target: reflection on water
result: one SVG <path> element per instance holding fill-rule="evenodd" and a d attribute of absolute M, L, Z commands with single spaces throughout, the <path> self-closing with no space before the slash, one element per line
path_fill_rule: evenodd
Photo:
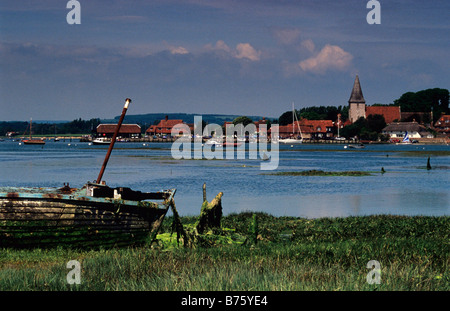
<path fill-rule="evenodd" d="M 124 186 L 143 191 L 151 191 L 177 187 L 176 204 L 181 215 L 198 215 L 202 201 L 202 184 L 206 182 L 209 201 L 219 192 L 224 192 L 223 205 L 225 214 L 243 211 L 261 211 L 280 216 L 297 216 L 310 218 L 325 217 L 342 217 L 354 215 L 386 214 L 405 215 L 450 215 L 449 187 L 450 146 L 412 146 L 371 145 L 362 150 L 345 150 L 342 145 L 312 145 L 280 146 L 280 161 L 277 171 L 321 170 L 328 171 L 363 171 L 372 172 L 372 176 L 354 177 L 292 176 L 280 176 L 266 175 L 267 171 L 260 171 L 260 160 L 249 159 L 233 160 L 176 160 L 171 157 L 170 144 L 152 144 L 125 143 L 116 145 L 103 177 L 110 186 Z M 62 186 L 65 181 L 78 188 L 88 181 L 93 181 L 97 176 L 107 149 L 101 146 L 90 146 L 86 143 L 47 142 L 46 146 L 30 146 L 20 145 L 16 142 L 5 141 L 0 143 L 0 186 Z M 426 170 L 426 160 L 430 156 L 433 170 Z M 381 175 L 382 166 L 387 173 Z"/>

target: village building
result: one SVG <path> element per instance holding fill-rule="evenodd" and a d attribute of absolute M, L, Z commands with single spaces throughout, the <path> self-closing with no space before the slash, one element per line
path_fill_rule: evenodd
<path fill-rule="evenodd" d="M 438 133 L 448 135 L 446 136 L 450 137 L 450 115 L 446 115 L 444 114 L 435 122 L 434 127 L 435 129 Z"/>
<path fill-rule="evenodd" d="M 141 127 L 137 124 L 122 124 L 118 133 L 118 138 L 139 138 L 141 135 Z M 117 124 L 99 124 L 96 129 L 97 135 L 98 137 L 111 138 L 112 138 L 117 127 Z"/>
<path fill-rule="evenodd" d="M 151 125 L 146 131 L 146 135 L 153 136 L 170 136 L 172 131 L 173 127 L 179 124 L 184 124 L 183 120 L 179 119 L 175 119 L 171 120 L 168 119 L 168 116 L 166 116 L 165 119 L 160 120 L 160 122 L 156 125 Z"/>
<path fill-rule="evenodd" d="M 407 132 L 410 138 L 410 139 L 433 138 L 433 134 L 428 131 L 425 126 L 421 125 L 416 122 L 395 122 L 388 125 L 382 130 L 382 134 L 389 135 L 391 140 L 402 140 L 405 136 Z"/>
<path fill-rule="evenodd" d="M 429 112 L 401 112 L 401 121 L 404 122 L 413 122 L 413 121 L 417 122 L 421 124 L 432 124 L 433 115 L 431 111 Z"/>
<path fill-rule="evenodd" d="M 366 115 L 367 117 L 371 115 L 381 115 L 384 117 L 386 124 L 389 124 L 395 122 L 399 122 L 401 119 L 401 110 L 400 106 L 367 106 L 366 109 Z"/>
<path fill-rule="evenodd" d="M 304 139 L 309 140 L 314 140 L 331 139 L 334 137 L 335 127 L 333 120 L 312 120 L 302 119 L 299 121 L 295 121 L 294 123 L 283 126 L 279 126 L 279 137 L 282 138 L 296 137 L 300 136 Z"/>
<path fill-rule="evenodd" d="M 261 136 L 264 136 L 264 138 L 267 134 L 268 129 L 267 122 L 267 121 L 264 116 L 261 120 L 256 121 L 252 122 L 255 124 L 256 128 L 256 133 Z M 266 127 L 265 127 L 261 125 L 266 125 Z"/>
<path fill-rule="evenodd" d="M 255 132 L 251 133 L 245 133 L 246 136 L 247 134 L 254 135 L 258 135 L 262 137 L 264 137 L 267 135 L 268 127 L 269 126 L 264 127 L 260 125 L 267 125 L 267 121 L 264 116 L 262 119 L 257 121 L 253 121 L 253 125 L 255 126 Z M 233 125 L 233 122 L 229 121 L 225 121 L 222 126 L 224 136 L 225 135 L 227 135 L 226 130 L 227 130 L 227 126 Z"/>

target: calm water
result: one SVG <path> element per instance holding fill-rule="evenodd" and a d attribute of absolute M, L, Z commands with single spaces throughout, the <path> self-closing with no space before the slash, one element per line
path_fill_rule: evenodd
<path fill-rule="evenodd" d="M 154 191 L 171 188 L 177 188 L 175 199 L 178 211 L 183 215 L 199 215 L 202 199 L 202 185 L 206 181 L 208 201 L 219 192 L 224 192 L 222 203 L 225 214 L 243 211 L 262 211 L 278 216 L 297 216 L 310 218 L 325 217 L 342 217 L 354 215 L 386 214 L 407 215 L 450 215 L 450 193 L 449 189 L 450 155 L 438 155 L 436 151 L 450 151 L 450 146 L 412 145 L 408 146 L 370 145 L 363 150 L 344 149 L 342 145 L 316 145 L 280 146 L 280 157 L 279 168 L 274 172 L 306 170 L 343 171 L 353 170 L 374 172 L 372 176 L 359 177 L 283 176 L 264 175 L 272 171 L 260 171 L 260 160 L 225 160 L 175 160 L 171 157 L 170 144 L 117 143 L 103 177 L 109 186 L 123 186 L 142 191 Z M 68 181 L 72 187 L 81 187 L 85 182 L 96 180 L 108 148 L 75 141 L 47 142 L 45 146 L 21 145 L 17 142 L 5 141 L 0 143 L 0 186 L 37 186 L 59 187 Z M 428 172 L 425 167 L 429 155 L 433 169 Z M 383 166 L 386 174 L 379 173 Z"/>

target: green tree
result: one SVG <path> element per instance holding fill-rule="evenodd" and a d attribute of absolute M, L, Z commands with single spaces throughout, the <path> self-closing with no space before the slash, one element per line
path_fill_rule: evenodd
<path fill-rule="evenodd" d="M 351 124 L 346 126 L 340 131 L 340 135 L 345 137 L 347 138 L 360 137 L 361 132 L 363 128 L 367 128 L 367 120 L 363 117 L 361 117 L 355 122 Z"/>
<path fill-rule="evenodd" d="M 288 124 L 292 124 L 293 118 L 293 112 L 291 111 L 286 111 L 279 117 L 278 121 L 280 126 L 284 126 Z"/>
<path fill-rule="evenodd" d="M 382 115 L 369 115 L 367 119 L 362 117 L 352 124 L 344 127 L 341 131 L 341 136 L 348 138 L 358 137 L 359 139 L 376 141 L 380 138 L 382 129 L 386 126 L 385 120 Z"/>
<path fill-rule="evenodd" d="M 246 116 L 238 116 L 240 117 L 236 117 L 232 122 L 234 125 L 241 124 L 245 127 L 247 125 L 251 123 L 253 123 L 252 119 Z"/>
<path fill-rule="evenodd" d="M 386 124 L 384 116 L 377 114 L 373 115 L 369 115 L 367 118 L 367 128 L 374 132 L 379 133 L 386 127 Z"/>
<path fill-rule="evenodd" d="M 400 98 L 395 100 L 394 104 L 400 106 L 403 112 L 429 112 L 433 111 L 434 118 L 433 122 L 437 120 L 442 113 L 448 114 L 450 113 L 449 104 L 449 91 L 446 89 L 436 88 L 428 89 L 416 92 L 408 92 L 403 94 Z"/>

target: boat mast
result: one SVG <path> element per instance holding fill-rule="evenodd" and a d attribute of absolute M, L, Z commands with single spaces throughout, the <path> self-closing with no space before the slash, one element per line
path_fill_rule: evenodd
<path fill-rule="evenodd" d="M 295 111 L 294 106 L 294 102 L 292 102 L 292 112 L 293 128 L 293 137 L 295 137 L 295 133 L 294 126 L 295 122 L 294 119 Z"/>
<path fill-rule="evenodd" d="M 112 139 L 107 153 L 105 158 L 101 169 L 97 179 L 95 182 L 100 183 L 105 169 L 109 159 L 112 150 L 117 137 L 119 131 L 128 108 L 128 106 L 131 102 L 131 99 L 128 98 L 125 100 L 125 104 L 120 118 L 114 134 Z"/>
<path fill-rule="evenodd" d="M 297 118 L 297 124 L 300 136 L 302 139 L 302 135 L 300 126 L 299 121 L 295 112 L 294 106 L 294 102 L 292 103 L 293 119 L 293 136 L 295 132 L 294 129 L 294 123 L 295 125 L 294 117 L 294 115 L 296 120 Z"/>

